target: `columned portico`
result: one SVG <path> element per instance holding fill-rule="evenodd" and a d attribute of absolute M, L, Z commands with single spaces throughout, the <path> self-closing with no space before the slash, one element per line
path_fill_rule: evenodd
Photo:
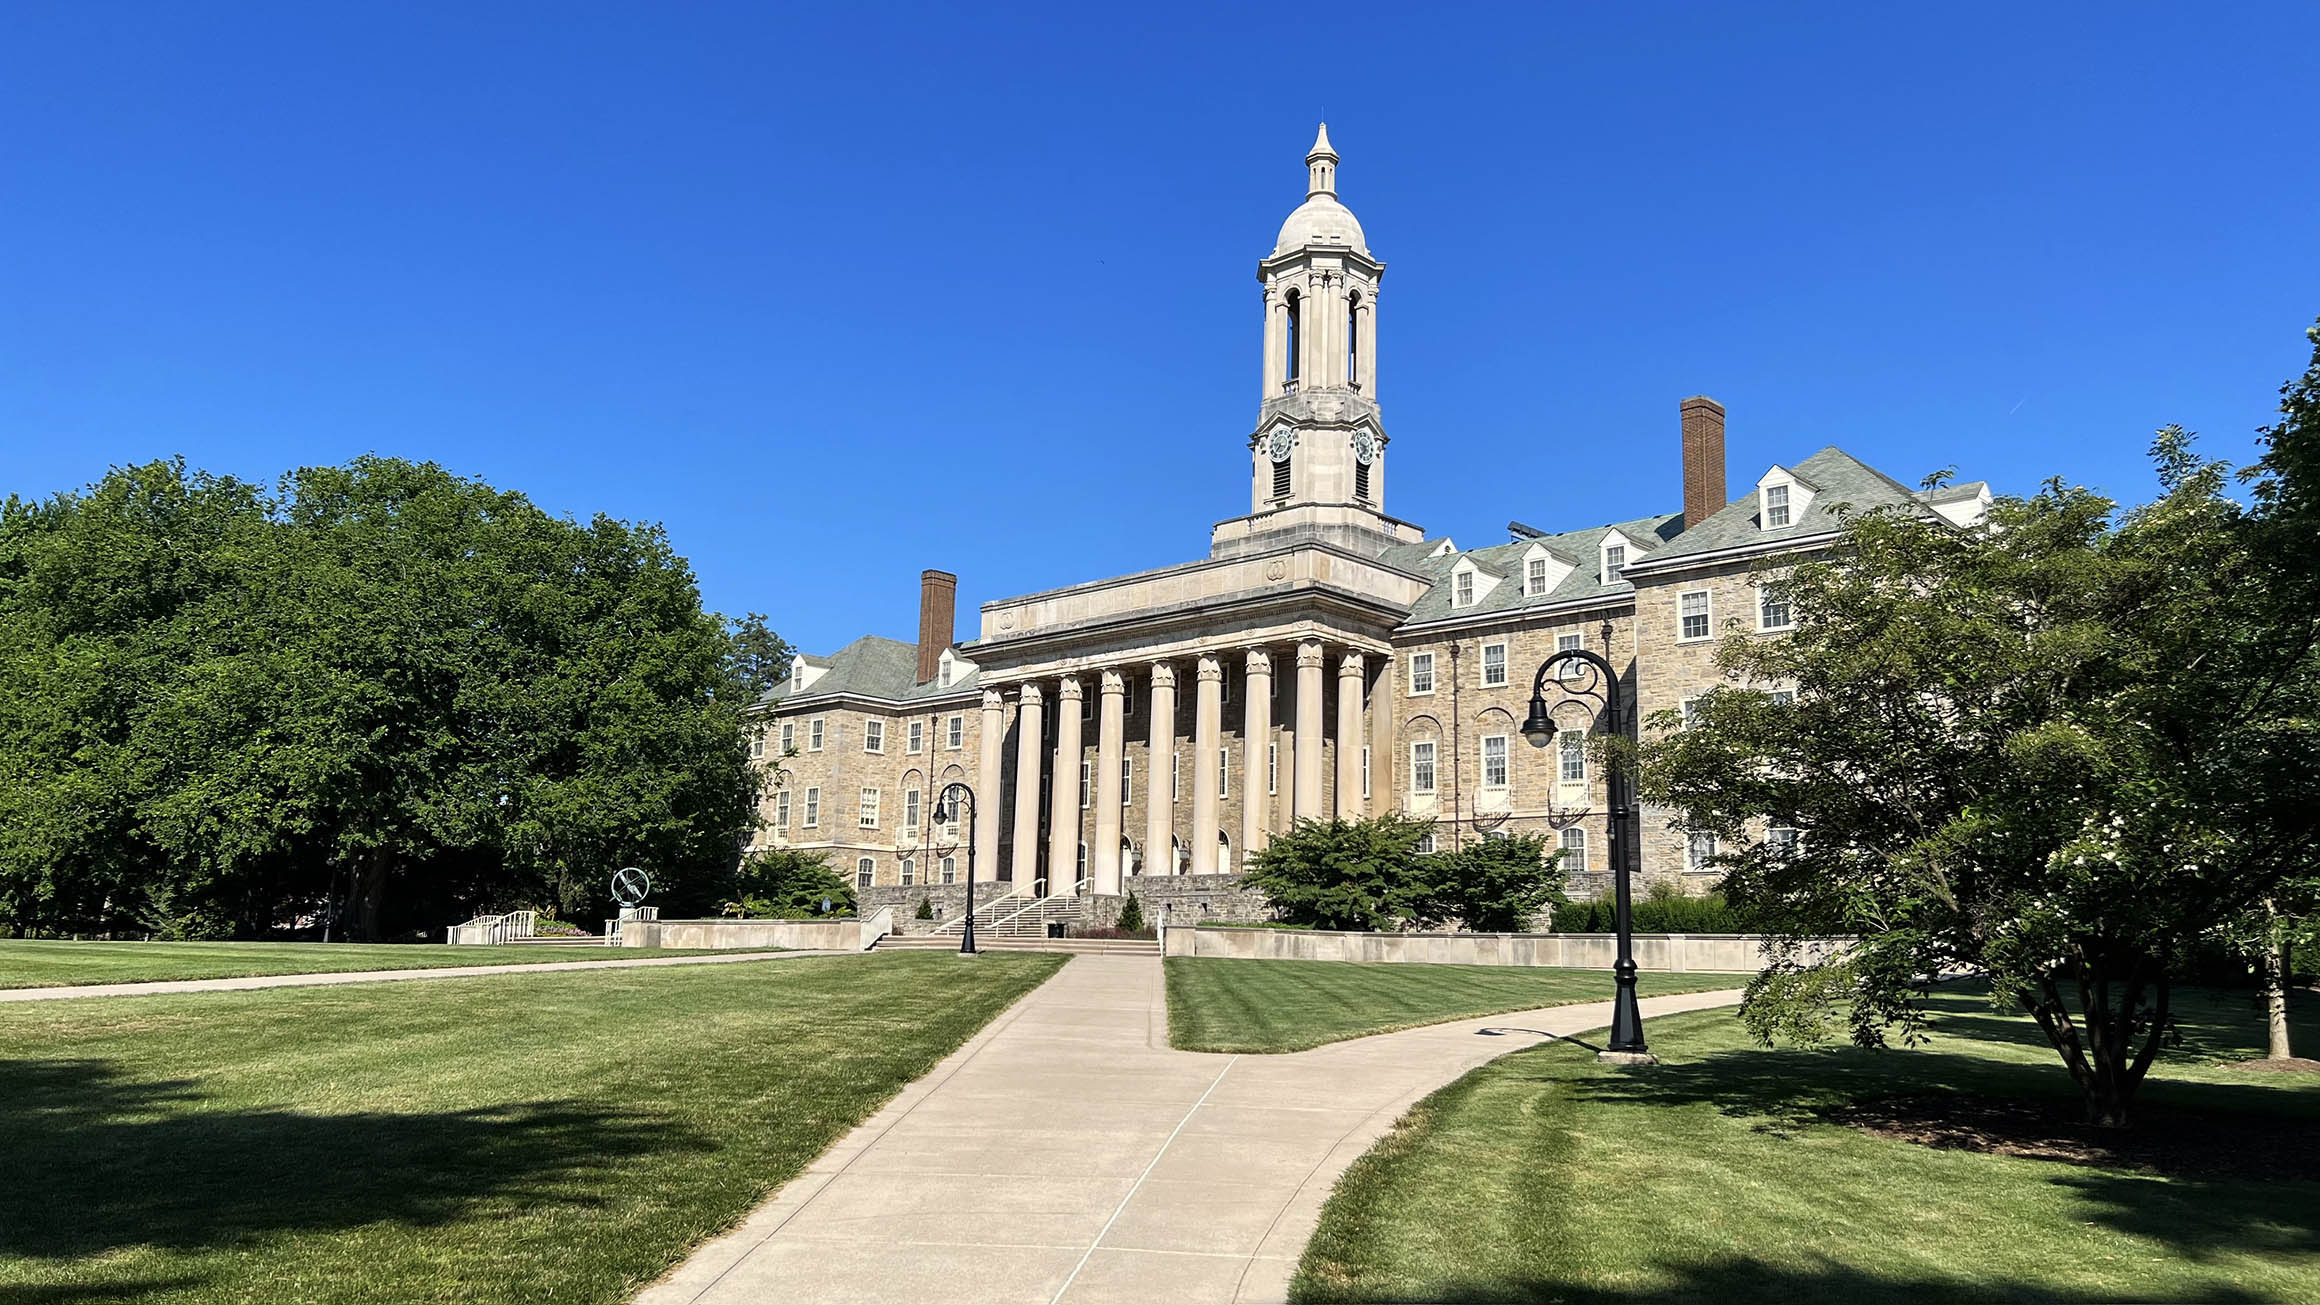
<path fill-rule="evenodd" d="M 1058 684 L 1056 743 L 1050 781 L 1052 800 L 1049 822 L 1048 876 L 1043 896 L 1073 893 L 1079 877 L 1083 684 L 1076 676 L 1064 676 Z"/>
<path fill-rule="evenodd" d="M 1223 667 L 1217 655 L 1203 655 L 1197 661 L 1196 720 L 1192 777 L 1194 788 L 1191 872 L 1198 876 L 1230 871 L 1232 867 L 1218 865 L 1219 802 L 1221 747 L 1221 706 Z"/>
<path fill-rule="evenodd" d="M 1269 828 L 1269 800 L 1266 783 L 1271 732 L 1271 658 L 1264 649 L 1250 649 L 1245 655 L 1242 789 L 1242 834 L 1240 850 L 1243 864 L 1264 846 Z"/>
<path fill-rule="evenodd" d="M 1038 842 L 1042 736 L 1044 728 L 1042 692 L 1036 684 L 1024 684 L 1020 690 L 1013 846 L 1011 869 L 1018 892 L 1028 893 L 1038 874 L 1039 847 Z"/>
<path fill-rule="evenodd" d="M 1297 688 L 1294 745 L 1294 815 L 1299 820 L 1328 818 L 1323 808 L 1324 688 L 1324 647 L 1318 640 L 1308 640 L 1297 645 Z"/>
<path fill-rule="evenodd" d="M 1364 743 L 1365 688 L 1366 666 L 1362 653 L 1349 650 L 1341 657 L 1339 666 L 1336 741 L 1336 812 L 1339 818 L 1354 819 L 1365 815 L 1361 798 L 1361 761 Z"/>
<path fill-rule="evenodd" d="M 1175 874 L 1173 776 L 1175 751 L 1174 722 L 1176 713 L 1175 674 L 1170 662 L 1153 662 L 1150 671 L 1147 801 L 1147 816 L 1142 869 L 1145 874 L 1168 875 Z"/>
<path fill-rule="evenodd" d="M 1124 752 L 1125 678 L 1118 670 L 1104 670 L 1100 679 L 1098 749 L 1094 779 L 1094 842 L 1091 848 L 1089 893 L 1114 896 L 1120 892 L 1123 799 L 1121 770 Z"/>
<path fill-rule="evenodd" d="M 987 882 L 998 880 L 1001 869 L 998 856 L 1003 808 L 1003 800 L 999 781 L 1003 767 L 1004 700 L 1000 690 L 988 689 L 983 692 L 981 700 L 982 715 L 978 756 L 979 767 L 975 792 L 973 840 L 975 880 Z"/>

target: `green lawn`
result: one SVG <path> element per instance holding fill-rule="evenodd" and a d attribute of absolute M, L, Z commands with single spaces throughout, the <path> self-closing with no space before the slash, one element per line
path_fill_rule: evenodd
<path fill-rule="evenodd" d="M 1061 955 L 904 953 L 735 964 L 483 977 L 460 983 L 368 985 L 1 1005 L 0 1298 L 13 1302 L 617 1302 L 732 1222 L 856 1123 L 1063 963 Z"/>
<path fill-rule="evenodd" d="M 1344 1039 L 1427 1024 L 1577 1002 L 1609 1000 L 1613 994 L 1613 976 L 1602 970 L 1172 957 L 1164 961 L 1171 1043 L 1179 1049 L 1208 1052 L 1257 1053 L 1293 1052 Z M 1649 996 L 1744 986 L 1747 975 L 1645 973 L 1639 977 L 1639 993 Z"/>
<path fill-rule="evenodd" d="M 89 942 L 42 940 L 0 940 L 0 988 L 10 988 L 257 976 L 323 972 L 456 967 L 489 964 L 625 959 L 698 953 L 659 949 L 577 948 L 526 946 L 480 946 L 234 942 Z"/>
<path fill-rule="evenodd" d="M 1302 1264 L 1292 1298 L 1304 1302 L 1442 1301 L 1665 1302 L 1875 1302 L 2320 1301 L 2320 1170 L 2293 1177 L 2211 1171 L 2223 1159 L 2300 1165 L 2277 1154 L 2320 1130 L 2320 1076 L 2228 1070 L 2222 1061 L 2261 1054 L 2261 1022 L 2246 995 L 2193 994 L 2178 1001 L 2186 1021 L 2184 1059 L 2163 1061 L 2139 1098 L 2151 1139 L 2194 1138 L 2179 1111 L 2222 1111 L 2241 1135 L 2155 1172 L 1943 1149 L 1869 1135 L 1824 1117 L 1845 1103 L 1917 1093 L 2076 1099 L 2069 1078 L 2026 1019 L 1999 1016 L 1976 994 L 1942 994 L 1935 1041 L 1921 1051 L 1757 1050 L 1729 1011 L 1699 1012 L 1646 1023 L 1660 1067 L 1614 1070 L 1569 1044 L 1524 1051 L 1475 1072 L 1423 1102 L 1339 1182 Z M 2320 1039 L 2320 1021 L 2305 1017 L 2297 1034 L 2307 1047 Z"/>

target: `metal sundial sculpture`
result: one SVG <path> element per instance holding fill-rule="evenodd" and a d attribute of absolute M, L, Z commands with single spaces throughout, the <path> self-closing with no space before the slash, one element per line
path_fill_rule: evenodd
<path fill-rule="evenodd" d="M 651 884 L 649 876 L 642 868 L 631 866 L 616 871 L 611 880 L 611 892 L 616 901 L 626 908 L 640 905 L 650 890 Z"/>

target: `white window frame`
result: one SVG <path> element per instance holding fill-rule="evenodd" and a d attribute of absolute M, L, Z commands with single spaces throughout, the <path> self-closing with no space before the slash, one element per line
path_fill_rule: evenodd
<path fill-rule="evenodd" d="M 783 721 L 780 727 L 780 746 L 782 752 L 785 756 L 795 750 L 795 721 Z"/>
<path fill-rule="evenodd" d="M 862 857 L 857 859 L 856 876 L 857 887 L 871 887 L 874 881 L 875 865 L 875 859 L 871 857 Z"/>
<path fill-rule="evenodd" d="M 1476 602 L 1475 572 L 1471 569 L 1457 571 L 1453 577 L 1452 605 L 1457 608 L 1472 607 Z"/>
<path fill-rule="evenodd" d="M 1561 845 L 1564 855 L 1561 866 L 1564 870 L 1585 872 L 1588 868 L 1588 843 L 1587 830 L 1582 826 L 1573 825 L 1561 831 Z"/>
<path fill-rule="evenodd" d="M 823 752 L 826 739 L 825 718 L 817 716 L 808 721 L 808 752 Z"/>
<path fill-rule="evenodd" d="M 1758 592 L 1758 629 L 1762 632 L 1776 632 L 1794 629 L 1793 609 L 1785 596 L 1777 596 L 1771 588 L 1760 588 Z M 1771 611 L 1776 602 L 1782 617 L 1778 625 L 1771 621 Z"/>
<path fill-rule="evenodd" d="M 1581 730 L 1559 730 L 1557 741 L 1557 770 L 1558 782 L 1564 784 L 1584 784 L 1587 780 L 1585 732 Z"/>
<path fill-rule="evenodd" d="M 884 755 L 884 721 L 872 719 L 864 721 L 863 732 L 863 753 L 871 755 Z"/>
<path fill-rule="evenodd" d="M 862 786 L 859 791 L 858 808 L 858 828 L 873 829 L 878 828 L 881 815 L 882 794 L 880 789 L 874 786 Z"/>
<path fill-rule="evenodd" d="M 1768 849 L 1785 847 L 1791 855 L 1801 841 L 1801 833 L 1797 828 L 1788 826 L 1771 826 L 1767 828 L 1765 842 Z"/>
<path fill-rule="evenodd" d="M 1170 752 L 1171 766 L 1171 803 L 1181 802 L 1182 797 L 1181 755 L 1179 750 L 1172 748 Z"/>
<path fill-rule="evenodd" d="M 1267 784 L 1266 791 L 1268 796 L 1278 795 L 1278 743 L 1267 743 Z"/>
<path fill-rule="evenodd" d="M 1366 800 L 1372 796 L 1371 766 L 1372 749 L 1365 744 L 1360 751 L 1360 790 L 1362 798 Z"/>
<path fill-rule="evenodd" d="M 790 827 L 791 807 L 791 793 L 785 789 L 777 792 L 775 800 L 775 828 L 780 831 L 786 831 Z"/>
<path fill-rule="evenodd" d="M 906 723 L 906 755 L 918 755 L 924 751 L 925 722 L 914 718 Z"/>
<path fill-rule="evenodd" d="M 1409 744 L 1411 790 L 1412 796 L 1432 796 L 1438 792 L 1438 746 L 1435 740 L 1414 740 Z"/>
<path fill-rule="evenodd" d="M 963 745 L 963 732 L 964 714 L 953 714 L 948 719 L 946 730 L 946 750 L 959 751 Z"/>
<path fill-rule="evenodd" d="M 1720 851 L 1719 839 L 1713 833 L 1705 831 L 1687 831 L 1685 865 L 1687 872 L 1704 872 L 1714 869 L 1710 862 Z"/>
<path fill-rule="evenodd" d="M 1091 809 L 1094 803 L 1093 786 L 1093 761 L 1083 756 L 1079 766 L 1080 782 L 1079 787 L 1080 809 L 1085 810 Z"/>
<path fill-rule="evenodd" d="M 1688 696 L 1679 699 L 1680 729 L 1691 729 L 1697 721 L 1697 708 L 1698 696 Z"/>
<path fill-rule="evenodd" d="M 1482 643 L 1478 657 L 1478 677 L 1481 687 L 1504 687 L 1508 682 L 1508 645 L 1505 640 Z M 1496 678 L 1492 679 L 1493 667 L 1491 654 L 1495 651 L 1497 655 Z"/>
<path fill-rule="evenodd" d="M 941 858 L 940 864 L 941 884 L 950 885 L 957 883 L 957 858 L 952 855 L 946 855 Z"/>
<path fill-rule="evenodd" d="M 1763 498 L 1762 528 L 1767 530 L 1785 528 L 1794 522 L 1791 508 L 1792 490 L 1790 485 L 1783 483 L 1766 485 L 1762 490 Z"/>
<path fill-rule="evenodd" d="M 1566 682 L 1575 681 L 1584 677 L 1587 669 L 1586 664 L 1572 659 L 1561 664 L 1557 671 L 1558 679 Z M 1584 635 L 1579 633 L 1561 633 L 1555 637 L 1555 653 L 1584 649 Z"/>
<path fill-rule="evenodd" d="M 1509 788 L 1511 771 L 1508 743 L 1510 735 L 1483 735 L 1478 741 L 1478 756 L 1480 767 L 1480 784 L 1483 789 L 1495 791 Z M 1494 751 L 1499 776 L 1495 782 L 1490 778 Z"/>
<path fill-rule="evenodd" d="M 1413 850 L 1420 854 L 1433 854 L 1436 850 L 1436 835 L 1430 831 L 1421 837 Z"/>
<path fill-rule="evenodd" d="M 1629 564 L 1627 546 L 1619 542 L 1601 546 L 1599 582 L 1607 586 L 1621 579 L 1624 568 Z"/>
<path fill-rule="evenodd" d="M 1548 566 L 1548 559 L 1542 556 L 1533 556 L 1525 560 L 1524 593 L 1526 597 L 1542 596 L 1546 591 L 1546 581 Z"/>
<path fill-rule="evenodd" d="M 810 829 L 819 828 L 820 800 L 820 788 L 815 786 L 805 789 L 803 817 L 801 827 Z"/>
<path fill-rule="evenodd" d="M 904 886 L 914 885 L 915 880 L 915 858 L 905 857 L 899 860 L 899 883 Z"/>
<path fill-rule="evenodd" d="M 762 759 L 765 751 L 765 741 L 761 732 L 752 736 L 749 755 L 753 759 Z"/>
<path fill-rule="evenodd" d="M 1407 696 L 1431 696 L 1436 692 L 1435 654 L 1430 651 L 1412 653 L 1409 659 Z"/>
<path fill-rule="evenodd" d="M 912 787 L 905 790 L 904 821 L 904 832 L 914 838 L 918 835 L 921 823 L 922 794 L 920 788 Z"/>
<path fill-rule="evenodd" d="M 1220 746 L 1219 785 L 1218 798 L 1223 799 L 1230 798 L 1231 745 Z"/>
<path fill-rule="evenodd" d="M 1711 590 L 1703 588 L 1679 592 L 1678 598 L 1678 643 L 1700 642 L 1713 638 L 1713 596 Z M 1689 632 L 1689 624 L 1696 615 L 1701 624 L 1702 632 L 1695 635 Z M 1686 611 L 1688 603 L 1695 598 L 1701 600 L 1698 614 Z"/>

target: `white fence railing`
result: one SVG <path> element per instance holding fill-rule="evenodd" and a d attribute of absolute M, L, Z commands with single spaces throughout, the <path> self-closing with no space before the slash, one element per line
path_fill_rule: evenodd
<path fill-rule="evenodd" d="M 535 937 L 538 913 L 534 910 L 521 910 L 502 914 L 479 916 L 461 925 L 453 926 L 448 932 L 447 941 L 460 944 L 497 945 Z"/>

